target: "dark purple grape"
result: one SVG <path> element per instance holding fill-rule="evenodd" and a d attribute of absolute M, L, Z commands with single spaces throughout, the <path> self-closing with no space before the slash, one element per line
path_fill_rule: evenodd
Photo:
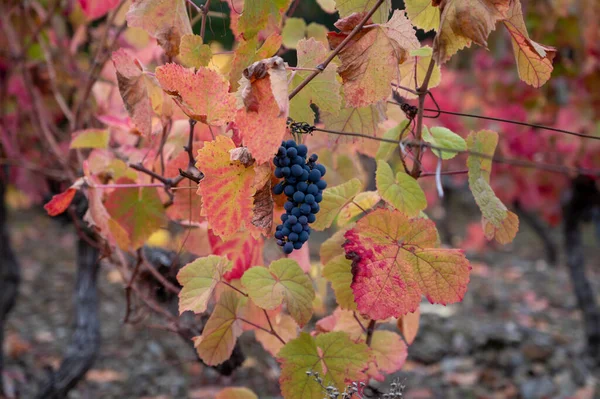
<path fill-rule="evenodd" d="M 304 157 L 307 155 L 307 150 L 308 152 L 307 146 L 303 144 L 301 144 L 297 146 L 297 151 L 298 155 Z"/>
<path fill-rule="evenodd" d="M 315 184 L 311 183 L 310 185 L 309 183 L 306 193 L 310 194 L 315 195 L 319 192 L 319 188 L 318 188 L 317 184 Z"/>
<path fill-rule="evenodd" d="M 321 180 L 321 174 L 319 170 L 317 169 L 313 169 L 309 174 L 308 180 L 311 182 L 315 183 Z M 286 168 L 284 168 L 284 174 Z"/>
<path fill-rule="evenodd" d="M 303 172 L 305 172 L 302 167 L 302 166 L 296 164 L 292 165 L 291 168 L 290 168 L 292 176 L 298 177 L 302 176 Z"/>
<path fill-rule="evenodd" d="M 284 241 L 280 239 L 279 238 L 276 242 L 278 246 L 282 246 L 284 245 Z"/>
<path fill-rule="evenodd" d="M 285 213 L 281 215 L 280 218 L 282 222 L 286 222 L 288 220 L 289 216 L 289 215 Z"/>
<path fill-rule="evenodd" d="M 297 149 L 295 147 L 291 147 L 287 149 L 287 156 L 292 159 L 296 157 L 297 155 Z"/>
<path fill-rule="evenodd" d="M 304 241 L 296 241 L 295 243 L 294 241 L 293 247 L 294 245 L 294 249 L 298 250 L 301 249 L 304 243 Z"/>
<path fill-rule="evenodd" d="M 294 242 L 298 240 L 299 236 L 297 233 L 293 232 L 288 235 L 288 240 L 292 242 Z"/>
<path fill-rule="evenodd" d="M 297 224 L 298 219 L 297 218 L 297 217 L 293 215 L 290 215 L 286 218 L 289 225 L 293 225 Z"/>
<path fill-rule="evenodd" d="M 300 212 L 304 215 L 309 215 L 311 212 L 311 206 L 305 203 L 301 205 L 299 209 L 300 209 Z"/>
<path fill-rule="evenodd" d="M 315 198 L 317 198 L 311 194 L 306 194 L 304 198 L 304 201 L 305 203 L 310 205 L 315 202 Z M 318 193 L 317 195 L 319 195 Z"/>
<path fill-rule="evenodd" d="M 289 242 L 286 242 L 283 247 L 283 250 L 285 254 L 290 254 L 293 252 L 294 248 L 293 243 Z"/>
<path fill-rule="evenodd" d="M 300 191 L 304 193 L 307 191 L 308 185 L 306 182 L 302 181 L 298 183 L 297 182 L 296 189 L 298 191 Z"/>
<path fill-rule="evenodd" d="M 292 209 L 291 214 L 292 215 L 298 217 L 299 217 L 303 214 L 302 213 L 300 209 L 301 208 L 296 207 Z"/>
<path fill-rule="evenodd" d="M 275 195 L 279 195 L 283 193 L 284 189 L 284 187 L 280 182 L 273 187 L 273 192 Z"/>
<path fill-rule="evenodd" d="M 306 231 L 302 231 L 299 235 L 299 241 L 301 242 L 305 242 L 307 241 L 309 237 L 309 233 Z"/>
<path fill-rule="evenodd" d="M 293 196 L 293 200 L 297 203 L 300 203 L 304 201 L 305 195 L 300 191 L 296 191 Z"/>
<path fill-rule="evenodd" d="M 286 212 L 290 212 L 294 207 L 295 206 L 293 202 L 289 201 L 288 201 L 284 204 L 284 208 Z"/>
<path fill-rule="evenodd" d="M 315 215 L 311 213 L 312 214 L 307 215 L 308 223 L 314 223 L 316 219 L 316 216 Z"/>
<path fill-rule="evenodd" d="M 295 192 L 295 190 L 294 186 L 290 185 L 286 185 L 284 189 L 284 194 L 289 197 L 292 197 Z"/>
<path fill-rule="evenodd" d="M 326 172 L 326 169 L 324 165 L 320 164 L 319 163 L 316 167 L 316 169 L 320 171 L 321 175 L 321 176 L 325 176 Z"/>
<path fill-rule="evenodd" d="M 323 198 L 322 199 L 322 195 L 323 194 L 319 193 L 314 196 L 314 198 L 316 203 L 320 203 L 321 202 Z"/>
<path fill-rule="evenodd" d="M 297 233 L 301 233 L 303 230 L 303 225 L 299 223 L 295 223 L 292 228 L 292 232 Z"/>
<path fill-rule="evenodd" d="M 303 225 L 306 225 L 308 223 L 308 219 L 307 216 L 301 215 L 303 216 L 298 217 L 298 222 Z"/>
<path fill-rule="evenodd" d="M 281 230 L 277 231 L 276 231 L 274 235 L 276 239 L 283 239 L 284 237 L 284 236 Z"/>
<path fill-rule="evenodd" d="M 319 190 L 324 190 L 327 186 L 327 184 L 325 180 L 320 180 L 316 182 L 316 184 Z"/>

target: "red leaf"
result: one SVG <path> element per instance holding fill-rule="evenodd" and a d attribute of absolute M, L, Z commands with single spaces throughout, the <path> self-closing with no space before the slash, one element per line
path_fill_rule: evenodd
<path fill-rule="evenodd" d="M 44 208 L 47 212 L 49 216 L 56 216 L 64 212 L 68 207 L 71 203 L 74 197 L 77 190 L 73 188 L 70 188 L 65 191 L 59 194 L 53 196 L 49 202 L 44 205 Z"/>
<path fill-rule="evenodd" d="M 264 242 L 262 237 L 255 239 L 252 235 L 245 232 L 238 233 L 231 236 L 224 240 L 214 234 L 209 229 L 209 241 L 212 248 L 212 253 L 216 255 L 225 256 L 233 262 L 233 268 L 224 274 L 224 278 L 229 281 L 241 278 L 245 271 L 253 266 L 259 265 L 263 265 L 263 252 Z"/>

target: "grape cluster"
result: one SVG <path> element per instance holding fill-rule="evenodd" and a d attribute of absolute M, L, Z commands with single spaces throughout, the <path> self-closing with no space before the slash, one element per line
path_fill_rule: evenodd
<path fill-rule="evenodd" d="M 293 140 L 282 141 L 273 162 L 276 167 L 274 173 L 277 178 L 285 179 L 274 186 L 273 193 L 277 195 L 284 193 L 289 200 L 283 205 L 286 213 L 281 216 L 282 224 L 276 227 L 275 237 L 279 246 L 283 247 L 284 253 L 289 254 L 295 249 L 300 249 L 309 237 L 311 230 L 308 225 L 316 220 L 316 215 L 320 209 L 319 204 L 322 200 L 322 192 L 328 184 L 322 179 L 326 172 L 326 168 L 322 165 L 317 163 L 318 156 L 313 154 L 306 160 L 308 150 L 305 144 L 298 144 Z"/>

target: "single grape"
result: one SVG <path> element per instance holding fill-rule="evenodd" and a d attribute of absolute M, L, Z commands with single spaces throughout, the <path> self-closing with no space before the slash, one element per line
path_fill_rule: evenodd
<path fill-rule="evenodd" d="M 280 167 L 281 166 L 280 161 L 281 160 L 277 157 L 274 157 L 273 162 L 273 163 L 276 167 Z"/>
<path fill-rule="evenodd" d="M 316 182 L 316 184 L 319 190 L 324 190 L 327 186 L 327 184 L 325 180 L 320 180 Z"/>
<path fill-rule="evenodd" d="M 320 203 L 321 202 L 323 198 L 322 199 L 322 195 L 323 194 L 319 193 L 314 196 L 314 198 L 316 203 Z"/>
<path fill-rule="evenodd" d="M 282 157 L 286 155 L 286 149 L 283 145 L 279 147 L 277 152 L 277 156 Z"/>
<path fill-rule="evenodd" d="M 283 193 L 284 189 L 284 187 L 280 182 L 273 187 L 273 192 L 275 195 L 279 195 Z"/>
<path fill-rule="evenodd" d="M 279 239 L 283 239 L 284 237 L 284 236 L 281 230 L 277 231 L 276 231 L 274 235 L 275 237 L 275 238 Z"/>
<path fill-rule="evenodd" d="M 297 156 L 292 159 L 292 164 L 296 164 L 301 166 L 302 167 L 303 167 L 305 163 L 305 159 L 304 158 L 300 156 Z"/>
<path fill-rule="evenodd" d="M 306 225 L 304 225 L 303 230 L 309 233 L 309 235 L 311 231 L 310 226 Z"/>
<path fill-rule="evenodd" d="M 297 218 L 297 217 L 293 215 L 290 215 L 286 218 L 289 225 L 293 225 L 297 224 L 298 219 Z"/>
<path fill-rule="evenodd" d="M 278 225 L 277 227 L 276 225 L 276 231 L 280 231 L 284 228 L 283 227 L 282 225 Z"/>
<path fill-rule="evenodd" d="M 292 231 L 288 228 L 286 227 L 282 227 L 284 228 L 280 231 L 282 232 L 284 236 L 288 236 L 291 232 Z"/>
<path fill-rule="evenodd" d="M 292 228 L 292 232 L 297 233 L 301 233 L 303 230 L 303 225 L 299 223 L 295 223 Z"/>
<path fill-rule="evenodd" d="M 287 149 L 287 155 L 288 157 L 293 159 L 294 158 L 297 156 L 297 149 L 295 147 L 291 147 Z"/>
<path fill-rule="evenodd" d="M 292 242 L 294 242 L 298 240 L 299 236 L 297 233 L 293 232 L 288 235 L 288 240 Z"/>
<path fill-rule="evenodd" d="M 317 184 L 312 183 L 310 184 L 309 184 L 307 189 L 306 192 L 308 194 L 316 195 L 319 191 Z"/>
<path fill-rule="evenodd" d="M 301 205 L 300 208 L 296 208 L 301 210 L 299 211 L 304 215 L 308 215 L 311 213 L 311 209 L 312 209 L 310 205 L 304 203 L 304 204 Z"/>
<path fill-rule="evenodd" d="M 297 146 L 297 152 L 299 156 L 305 157 L 307 154 L 307 150 L 308 152 L 307 146 L 303 144 L 301 144 Z"/>
<path fill-rule="evenodd" d="M 293 245 L 294 249 L 298 250 L 302 248 L 304 242 L 302 241 L 295 241 Z"/>
<path fill-rule="evenodd" d="M 298 223 L 303 224 L 301 225 L 306 225 L 308 223 L 308 219 L 307 216 L 301 215 L 303 216 L 298 217 Z"/>
<path fill-rule="evenodd" d="M 301 181 L 305 181 L 308 180 L 309 174 L 309 172 L 305 170 L 304 170 L 301 175 L 300 178 Z"/>
<path fill-rule="evenodd" d="M 296 190 L 295 190 L 294 186 L 290 185 L 286 185 L 284 189 L 284 194 L 289 197 L 293 196 Z"/>
<path fill-rule="evenodd" d="M 301 166 L 297 164 L 295 164 L 290 167 L 291 172 L 292 176 L 299 177 L 303 174 L 304 170 L 303 170 L 302 166 Z"/>
<path fill-rule="evenodd" d="M 300 209 L 301 208 L 296 207 L 292 209 L 291 214 L 292 215 L 298 217 L 299 217 L 303 214 L 302 213 Z"/>
<path fill-rule="evenodd" d="M 288 201 L 284 204 L 284 208 L 286 212 L 290 212 L 294 207 L 295 206 L 293 202 L 292 201 Z"/>
<path fill-rule="evenodd" d="M 290 176 L 291 172 L 290 168 L 287 166 L 286 166 L 282 168 L 281 171 L 283 177 L 287 177 Z"/>
<path fill-rule="evenodd" d="M 316 154 L 312 154 L 309 158 L 310 161 L 312 162 L 316 162 L 318 160 L 318 156 Z"/>
<path fill-rule="evenodd" d="M 283 172 L 282 168 L 278 167 L 276 169 L 275 167 L 274 173 L 275 177 L 280 178 L 284 177 L 283 176 Z"/>
<path fill-rule="evenodd" d="M 294 248 L 294 246 L 292 242 L 286 242 L 283 246 L 283 250 L 285 254 L 290 254 L 293 252 Z"/>
<path fill-rule="evenodd" d="M 286 158 L 281 158 L 279 162 L 280 164 L 280 166 L 284 167 L 289 166 L 291 162 L 289 158 L 285 157 Z"/>
<path fill-rule="evenodd" d="M 320 171 L 321 175 L 321 176 L 325 176 L 326 172 L 326 169 L 324 165 L 320 164 L 319 163 L 316 167 L 316 169 Z"/>
<path fill-rule="evenodd" d="M 288 149 L 294 147 L 298 146 L 297 145 L 295 141 L 290 139 L 291 140 L 287 140 L 286 144 L 288 148 Z"/>
<path fill-rule="evenodd" d="M 304 193 L 307 191 L 308 185 L 306 182 L 302 181 L 298 183 L 297 182 L 296 189 L 298 191 L 300 191 Z"/>
<path fill-rule="evenodd" d="M 314 203 L 310 206 L 311 208 L 311 212 L 314 214 L 318 213 L 320 209 L 320 207 L 318 203 Z"/>
<path fill-rule="evenodd" d="M 296 184 L 298 180 L 297 179 L 299 178 L 292 176 L 291 176 L 287 178 L 286 181 L 289 184 Z"/>
<path fill-rule="evenodd" d="M 308 215 L 307 214 L 308 223 L 314 223 L 316 221 L 316 217 L 314 213 L 313 215 L 312 213 Z"/>
<path fill-rule="evenodd" d="M 278 246 L 282 246 L 284 245 L 284 241 L 280 239 L 279 238 L 276 242 Z"/>
<path fill-rule="evenodd" d="M 296 191 L 293 196 L 293 200 L 297 203 L 300 203 L 304 201 L 305 195 L 300 191 Z"/>
<path fill-rule="evenodd" d="M 288 220 L 289 216 L 289 215 L 285 213 L 281 215 L 280 218 L 282 222 L 286 222 Z"/>
<path fill-rule="evenodd" d="M 320 171 L 317 169 L 313 169 L 309 174 L 308 180 L 311 182 L 315 183 L 319 181 L 320 181 L 321 175 Z M 284 174 L 286 168 L 284 168 Z"/>
<path fill-rule="evenodd" d="M 302 231 L 299 235 L 299 241 L 304 242 L 306 242 L 307 241 L 309 237 L 309 233 L 306 231 Z"/>
<path fill-rule="evenodd" d="M 315 202 L 315 198 L 317 198 L 311 194 L 306 194 L 304 201 L 305 203 L 310 205 Z M 317 195 L 319 195 L 318 193 Z"/>

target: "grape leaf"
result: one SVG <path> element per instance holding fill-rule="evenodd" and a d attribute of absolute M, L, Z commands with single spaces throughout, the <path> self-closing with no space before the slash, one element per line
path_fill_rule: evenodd
<path fill-rule="evenodd" d="M 193 34 L 186 8 L 186 4 L 185 0 L 133 0 L 129 10 L 126 16 L 128 26 L 141 28 L 148 32 L 151 36 L 156 38 L 159 43 L 169 57 L 174 57 L 178 55 L 180 41 L 182 36 L 188 34 Z"/>
<path fill-rule="evenodd" d="M 400 80 L 399 85 L 402 86 L 411 88 L 415 90 L 423 85 L 432 56 L 431 47 L 425 46 L 417 50 L 412 50 L 407 60 L 399 66 Z M 439 85 L 441 81 L 441 73 L 439 65 L 435 64 L 429 81 L 428 88 L 433 88 Z M 410 99 L 417 98 L 417 95 L 409 91 L 398 88 L 396 90 L 399 95 L 405 98 Z M 417 76 L 415 80 L 415 72 Z M 415 86 L 415 81 L 417 82 L 416 87 Z"/>
<path fill-rule="evenodd" d="M 167 64 L 156 68 L 156 77 L 162 87 L 174 100 L 189 117 L 207 124 L 221 126 L 233 119 L 235 113 L 236 103 L 235 96 L 229 92 L 229 84 L 222 75 L 215 71 L 204 67 L 195 70 L 173 63 Z"/>
<path fill-rule="evenodd" d="M 440 22 L 440 7 L 432 5 L 432 0 L 405 0 L 405 4 L 406 12 L 412 24 L 426 32 L 438 29 Z"/>
<path fill-rule="evenodd" d="M 199 258 L 181 268 L 177 275 L 177 280 L 181 284 L 182 288 L 179 294 L 179 310 L 180 314 L 186 311 L 192 311 L 199 314 L 206 311 L 208 303 L 212 297 L 217 286 L 223 280 L 226 273 L 230 272 L 233 265 L 231 261 L 222 256 L 210 255 L 206 257 Z"/>
<path fill-rule="evenodd" d="M 243 332 L 241 320 L 238 319 L 240 311 L 248 299 L 234 291 L 229 290 L 222 293 L 202 332 L 201 336 L 193 338 L 195 347 L 199 356 L 205 364 L 212 366 L 220 364 L 230 357 L 237 339 Z"/>
<path fill-rule="evenodd" d="M 78 0 L 82 10 L 88 19 L 91 20 L 97 19 L 105 15 L 110 11 L 116 7 L 120 2 L 119 0 Z"/>
<path fill-rule="evenodd" d="M 407 347 L 400 336 L 396 332 L 379 330 L 374 332 L 372 338 L 371 347 L 375 360 L 375 362 L 379 371 L 387 374 L 393 373 L 401 369 L 407 359 L 408 353 Z"/>
<path fill-rule="evenodd" d="M 398 64 L 405 60 L 409 50 L 420 47 L 413 27 L 406 17 L 403 11 L 396 10 L 391 18 L 387 23 L 364 28 L 340 51 L 338 55 L 342 62 L 338 72 L 343 80 L 344 91 L 347 104 L 353 107 L 363 107 L 386 99 L 390 95 L 391 81 L 398 77 Z M 349 31 L 358 20 L 354 14 L 346 19 L 338 21 L 335 25 L 343 31 L 341 33 L 331 32 L 327 35 L 332 49 L 340 44 L 348 35 Z"/>
<path fill-rule="evenodd" d="M 418 332 L 419 328 L 420 316 L 420 309 L 418 306 L 415 312 L 408 313 L 398 318 L 397 322 L 397 326 L 402 335 L 408 344 L 411 345 L 414 341 Z"/>
<path fill-rule="evenodd" d="M 68 208 L 72 201 L 78 189 L 73 188 L 69 188 L 61 193 L 54 195 L 51 200 L 44 205 L 44 208 L 50 217 L 56 216 L 64 212 Z"/>
<path fill-rule="evenodd" d="M 353 292 L 351 288 L 352 278 L 352 262 L 345 257 L 345 255 L 338 255 L 326 264 L 323 269 L 323 276 L 332 283 L 332 288 L 335 294 L 336 300 L 340 308 L 350 310 L 357 310 Z"/>
<path fill-rule="evenodd" d="M 315 115 L 309 104 L 316 104 L 319 108 L 320 112 L 325 112 L 332 116 L 337 116 L 341 107 L 340 84 L 336 76 L 336 66 L 331 62 L 324 71 L 318 75 L 293 98 L 290 102 L 290 117 L 296 121 L 303 122 L 314 123 Z M 325 60 L 329 52 L 325 45 L 312 39 L 306 40 L 302 39 L 297 44 L 297 53 L 298 61 L 297 66 L 303 68 L 314 68 L 323 61 Z M 306 71 L 295 71 L 290 86 L 290 92 L 298 86 L 312 72 Z"/>
<path fill-rule="evenodd" d="M 289 312 L 296 322 L 301 326 L 305 325 L 310 319 L 313 311 L 312 304 L 315 294 L 310 278 L 305 274 L 296 261 L 289 259 L 281 259 L 271 263 L 268 269 L 263 267 L 254 267 L 246 271 L 242 277 L 242 282 L 245 287 L 250 298 L 260 307 L 267 310 L 275 309 L 285 300 Z"/>
<path fill-rule="evenodd" d="M 344 235 L 346 231 L 353 227 L 355 225 L 352 224 L 345 226 L 336 232 L 324 242 L 321 245 L 319 254 L 322 265 L 326 265 L 331 260 L 337 256 L 345 253 L 344 252 L 342 246 L 345 241 Z"/>
<path fill-rule="evenodd" d="M 440 28 L 434 40 L 434 58 L 438 64 L 443 64 L 464 47 L 469 47 L 472 41 L 483 47 L 487 47 L 487 37 L 495 28 L 496 22 L 505 18 L 509 7 L 512 0 L 442 0 L 440 7 L 441 11 Z"/>
<path fill-rule="evenodd" d="M 385 103 L 381 102 L 364 107 L 357 108 L 344 106 L 337 113 L 332 113 L 325 111 L 321 112 L 321 117 L 327 129 L 345 132 L 354 132 L 372 136 L 376 135 L 379 123 L 386 119 L 385 111 L 386 109 Z M 357 139 L 352 137 L 336 136 L 332 135 L 330 140 L 336 143 L 351 142 L 357 141 Z"/>
<path fill-rule="evenodd" d="M 381 200 L 381 196 L 375 191 L 366 191 L 358 194 L 340 210 L 337 220 L 337 226 L 343 226 L 350 222 L 352 218 L 369 211 L 372 208 Z"/>
<path fill-rule="evenodd" d="M 287 343 L 280 351 L 278 360 L 282 366 L 280 381 L 283 396 L 287 399 L 321 399 L 323 395 L 322 388 L 313 377 L 306 374 L 307 370 L 317 372 L 323 379 L 324 386 L 333 385 L 340 391 L 344 390 L 345 381 L 361 381 L 364 377 L 363 370 L 367 368 L 367 364 L 370 359 L 368 347 L 363 343 L 354 343 L 345 332 L 334 332 L 322 334 L 312 337 L 307 333 L 302 332 L 299 337 Z"/>
<path fill-rule="evenodd" d="M 216 395 L 215 399 L 258 399 L 258 396 L 254 392 L 247 388 L 243 387 L 230 387 L 222 390 Z"/>
<path fill-rule="evenodd" d="M 326 26 L 319 24 L 315 22 L 311 22 L 306 29 L 306 36 L 308 39 L 312 38 L 317 41 L 321 43 L 325 46 L 328 46 L 328 42 L 327 35 L 329 31 Z"/>
<path fill-rule="evenodd" d="M 109 194 L 105 203 L 106 209 L 113 219 L 126 231 L 133 249 L 141 247 L 149 236 L 160 228 L 166 225 L 167 221 L 164 207 L 161 201 L 156 187 L 139 187 L 137 188 L 122 188 L 116 189 Z M 117 181 L 117 184 L 135 184 L 135 182 L 126 178 L 122 178 Z"/>
<path fill-rule="evenodd" d="M 286 342 L 290 341 L 298 336 L 298 326 L 292 317 L 286 314 L 279 313 L 275 317 L 271 317 L 271 323 L 273 328 L 282 339 Z M 271 334 L 261 329 L 256 329 L 254 333 L 257 341 L 261 343 L 264 348 L 275 357 L 284 345 L 280 340 Z M 269 329 L 268 323 L 265 328 Z"/>
<path fill-rule="evenodd" d="M 300 40 L 304 39 L 306 31 L 306 22 L 303 20 L 305 19 L 292 17 L 286 19 L 285 24 L 281 33 L 283 45 L 290 49 L 296 49 L 297 45 Z"/>
<path fill-rule="evenodd" d="M 397 125 L 384 133 L 383 138 L 393 140 L 400 141 L 400 134 L 407 134 L 408 130 L 407 126 L 409 125 L 410 121 L 408 120 L 403 120 Z M 399 144 L 394 144 L 386 142 L 381 142 L 375 156 L 376 160 L 381 160 L 385 161 L 391 156 L 393 152 L 399 148 Z"/>
<path fill-rule="evenodd" d="M 431 303 L 447 304 L 461 301 L 468 286 L 470 265 L 461 250 L 436 248 L 438 241 L 435 225 L 431 220 L 420 218 L 410 218 L 401 212 L 385 209 L 378 209 L 359 220 L 354 228 L 346 232 L 344 248 L 346 253 L 353 261 L 352 268 L 353 278 L 352 287 L 358 311 L 372 319 L 379 320 L 392 316 L 397 317 L 415 311 L 420 302 L 423 293 Z"/>
<path fill-rule="evenodd" d="M 242 73 L 244 69 L 256 61 L 262 59 L 270 57 L 274 55 L 280 47 L 282 43 L 282 38 L 278 33 L 274 33 L 267 37 L 258 50 L 257 48 L 258 42 L 258 38 L 254 37 L 248 40 L 240 38 L 238 47 L 235 50 L 231 69 L 229 73 L 229 80 L 231 88 L 231 91 L 236 91 L 239 86 L 239 81 L 242 76 Z"/>
<path fill-rule="evenodd" d="M 343 331 L 355 342 L 364 342 L 365 340 L 363 327 L 364 327 L 368 324 L 370 320 L 353 311 L 348 310 L 344 310 L 339 307 L 337 307 L 331 315 L 324 317 L 317 322 L 315 327 L 316 331 L 323 332 Z"/>
<path fill-rule="evenodd" d="M 365 13 L 371 10 L 377 2 L 377 0 L 335 0 L 336 8 L 339 12 L 340 18 L 346 17 L 354 13 Z M 376 23 L 387 23 L 392 7 L 392 0 L 386 0 L 379 7 L 373 15 L 372 20 Z"/>
<path fill-rule="evenodd" d="M 469 186 L 482 213 L 482 224 L 487 239 L 490 240 L 495 238 L 499 243 L 504 244 L 510 243 L 516 235 L 519 225 L 519 220 L 516 214 L 510 212 L 504 204 L 497 197 L 489 184 L 492 166 L 492 160 L 473 155 L 470 155 L 467 160 Z M 470 151 L 487 154 L 492 157 L 498 142 L 498 133 L 487 130 L 483 130 L 478 132 L 472 132 L 467 139 L 467 144 Z"/>
<path fill-rule="evenodd" d="M 112 60 L 116 70 L 117 80 L 120 93 L 127 111 L 137 129 L 144 135 L 149 136 L 152 130 L 152 119 L 153 111 L 146 79 L 144 79 L 143 68 L 137 59 L 131 58 L 124 49 L 120 49 L 112 53 Z"/>
<path fill-rule="evenodd" d="M 70 143 L 70 149 L 79 148 L 107 148 L 109 143 L 110 137 L 108 129 L 85 129 L 73 133 L 73 138 Z"/>
<path fill-rule="evenodd" d="M 212 249 L 212 253 L 216 255 L 225 256 L 234 263 L 231 270 L 225 273 L 224 278 L 229 281 L 235 279 L 240 279 L 246 270 L 254 266 L 263 264 L 263 255 L 264 241 L 262 237 L 256 238 L 245 232 L 240 232 L 223 239 L 213 234 L 209 230 L 209 242 Z"/>
<path fill-rule="evenodd" d="M 240 161 L 231 161 L 229 151 L 235 147 L 233 142 L 230 138 L 223 136 L 217 136 L 214 142 L 205 142 L 203 149 L 199 149 L 196 166 L 206 175 L 199 185 L 199 193 L 202 197 L 202 208 L 201 215 L 207 217 L 210 226 L 215 234 L 222 237 L 229 236 L 237 232 L 244 226 L 249 226 L 252 218 L 253 198 L 255 191 L 252 185 L 254 180 L 254 169 L 243 165 Z"/>
<path fill-rule="evenodd" d="M 252 38 L 258 34 L 258 32 L 265 28 L 270 21 L 275 25 L 280 25 L 282 14 L 286 11 L 290 4 L 291 0 L 252 0 L 244 2 L 244 9 L 242 14 L 239 19 L 238 28 L 243 34 L 246 39 Z"/>
<path fill-rule="evenodd" d="M 363 185 L 359 179 L 355 178 L 338 186 L 326 188 L 323 192 L 323 199 L 320 205 L 320 211 L 315 221 L 311 226 L 312 229 L 317 230 L 323 230 L 331 226 L 331 225 L 342 208 L 354 198 L 361 190 Z"/>
<path fill-rule="evenodd" d="M 415 179 L 406 173 L 402 172 L 398 172 L 395 177 L 391 168 L 387 162 L 379 160 L 377 164 L 376 179 L 377 190 L 383 200 L 397 209 L 409 216 L 417 216 L 419 212 L 427 207 L 427 202 L 423 191 Z"/>
<path fill-rule="evenodd" d="M 527 30 L 524 20 L 520 2 L 519 0 L 515 0 L 512 4 L 506 19 L 503 22 L 510 35 L 519 75 L 520 79 L 526 83 L 534 87 L 540 87 L 549 79 L 553 69 L 552 62 L 556 54 L 556 49 L 552 47 L 540 45 L 530 39 Z"/>
<path fill-rule="evenodd" d="M 201 36 L 192 34 L 186 34 L 181 37 L 179 55 L 182 62 L 185 66 L 198 68 L 207 66 L 212 58 L 212 52 L 210 46 L 203 43 L 203 40 Z"/>
<path fill-rule="evenodd" d="M 451 130 L 444 127 L 432 127 L 429 129 L 425 126 L 423 126 L 422 139 L 436 147 L 451 149 L 459 151 L 465 151 L 467 147 L 465 140 Z M 433 148 L 432 151 L 436 156 L 440 157 L 440 152 L 443 160 L 454 158 L 458 153 L 456 152 L 439 151 Z"/>
<path fill-rule="evenodd" d="M 237 112 L 235 119 L 244 143 L 250 151 L 258 164 L 271 161 L 277 151 L 286 132 L 287 113 L 280 113 L 280 108 L 273 93 L 271 85 L 272 76 L 266 76 L 265 78 L 254 81 L 251 85 L 254 109 L 241 108 Z M 287 96 L 287 88 L 285 92 Z"/>

